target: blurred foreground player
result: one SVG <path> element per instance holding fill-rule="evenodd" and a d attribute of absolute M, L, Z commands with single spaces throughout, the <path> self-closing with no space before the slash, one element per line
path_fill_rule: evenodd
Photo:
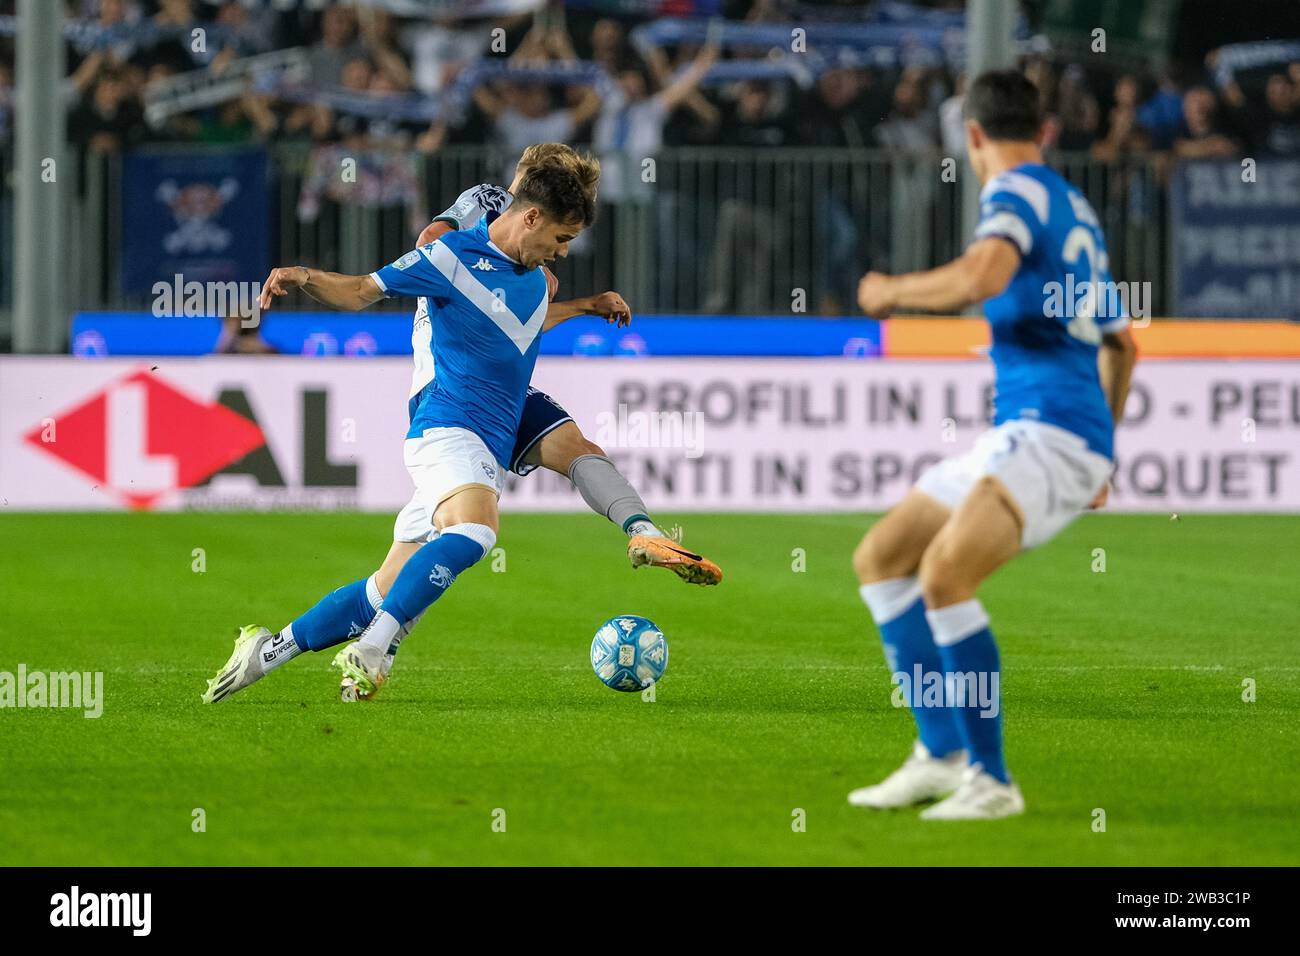
<path fill-rule="evenodd" d="M 870 273 L 859 284 L 859 304 L 866 314 L 883 316 L 898 308 L 951 313 L 983 300 L 992 335 L 996 385 L 995 423 L 966 454 L 943 461 L 923 473 L 908 496 L 872 527 L 853 555 L 862 596 L 880 630 L 889 667 L 909 694 L 919 738 L 908 761 L 881 783 L 851 792 L 850 803 L 879 809 L 909 806 L 946 796 L 920 814 L 924 820 L 989 819 L 1023 813 L 1025 800 L 1008 773 L 1003 754 L 998 649 L 976 590 L 987 577 L 1021 551 L 1048 542 L 1084 510 L 1104 504 L 1112 468 L 1114 427 L 1122 415 L 1137 354 L 1125 312 L 1113 296 L 1105 242 L 1095 214 L 1083 195 L 1041 161 L 1039 91 L 1016 71 L 983 73 L 972 85 L 965 102 L 968 155 L 982 186 L 976 238 L 961 257 L 935 270 L 898 276 Z M 1049 296 L 1061 287 L 1085 292 L 1061 311 Z M 943 692 L 923 696 L 916 675 L 938 675 L 922 682 Z"/>

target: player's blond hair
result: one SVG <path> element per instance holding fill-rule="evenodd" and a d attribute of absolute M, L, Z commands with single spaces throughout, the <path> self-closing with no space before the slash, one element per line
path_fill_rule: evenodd
<path fill-rule="evenodd" d="M 517 171 L 522 174 L 535 167 L 550 164 L 559 165 L 573 172 L 579 179 L 584 189 L 590 194 L 594 196 L 599 181 L 601 168 L 599 160 L 589 153 L 579 153 L 571 147 L 562 143 L 540 143 L 527 146 L 517 164 Z"/>

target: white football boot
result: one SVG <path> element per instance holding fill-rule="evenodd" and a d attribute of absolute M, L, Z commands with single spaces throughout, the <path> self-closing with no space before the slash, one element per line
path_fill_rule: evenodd
<path fill-rule="evenodd" d="M 393 659 L 378 648 L 356 641 L 338 652 L 330 666 L 341 669 L 340 700 L 344 702 L 370 701 L 389 679 Z"/>
<path fill-rule="evenodd" d="M 259 680 L 264 674 L 260 653 L 268 641 L 279 643 L 280 635 L 258 625 L 249 625 L 241 628 L 230 657 L 213 678 L 207 682 L 207 690 L 201 695 L 204 703 L 218 702 Z"/>
<path fill-rule="evenodd" d="M 1025 812 L 1025 801 L 1015 782 L 1003 783 L 984 771 L 982 765 L 974 764 L 966 769 L 962 776 L 961 784 L 950 797 L 921 812 L 920 817 L 927 820 L 973 820 L 994 819 L 1016 815 Z"/>
<path fill-rule="evenodd" d="M 917 740 L 911 754 L 901 767 L 879 784 L 854 790 L 847 796 L 851 805 L 876 809 L 890 809 L 906 807 L 950 794 L 958 788 L 967 765 L 966 751 L 959 751 L 944 758 L 934 758 L 921 742 Z"/>

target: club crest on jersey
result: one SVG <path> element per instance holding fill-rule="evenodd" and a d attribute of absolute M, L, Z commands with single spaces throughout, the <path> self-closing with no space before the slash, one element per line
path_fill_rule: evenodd
<path fill-rule="evenodd" d="M 495 267 L 484 257 L 480 257 L 476 263 L 471 268 L 483 271 L 495 271 Z"/>
<path fill-rule="evenodd" d="M 439 564 L 434 566 L 429 578 L 430 583 L 444 589 L 449 588 L 456 578 L 456 575 L 445 566 Z"/>
<path fill-rule="evenodd" d="M 480 461 L 479 464 L 489 481 L 495 481 L 496 475 L 496 469 L 492 465 L 485 461 Z"/>

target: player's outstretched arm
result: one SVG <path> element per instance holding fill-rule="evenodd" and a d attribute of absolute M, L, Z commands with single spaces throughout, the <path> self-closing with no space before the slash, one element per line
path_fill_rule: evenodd
<path fill-rule="evenodd" d="M 341 310 L 358 311 L 383 298 L 383 293 L 370 275 L 344 275 L 300 266 L 274 269 L 262 287 L 258 305 L 264 311 L 270 308 L 274 298 L 280 297 L 295 289 L 300 289 L 315 300 Z"/>
<path fill-rule="evenodd" d="M 872 272 L 862 278 L 858 292 L 858 302 L 864 313 L 882 318 L 899 309 L 952 313 L 999 294 L 1006 289 L 1020 263 L 1020 253 L 1011 241 L 1000 237 L 991 236 L 972 243 L 963 255 L 945 265 L 932 270 L 895 276 Z"/>
<path fill-rule="evenodd" d="M 609 291 L 598 295 L 562 302 L 551 302 L 541 330 L 544 332 L 575 316 L 582 315 L 596 315 L 604 317 L 608 323 L 615 323 L 620 327 L 625 327 L 630 324 L 632 317 L 629 306 L 617 292 Z"/>

